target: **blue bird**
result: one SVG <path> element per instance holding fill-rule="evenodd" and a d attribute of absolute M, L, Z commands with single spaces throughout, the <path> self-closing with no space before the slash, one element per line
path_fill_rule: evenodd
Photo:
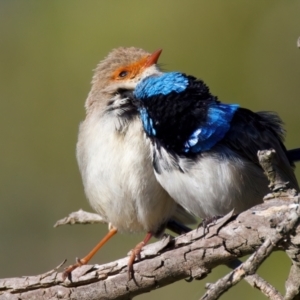
<path fill-rule="evenodd" d="M 282 121 L 274 112 L 253 112 L 236 104 L 225 104 L 220 102 L 217 97 L 211 94 L 209 88 L 203 81 L 178 72 L 156 73 L 150 74 L 139 82 L 134 92 L 134 101 L 139 111 L 145 133 L 150 142 L 153 166 L 156 178 L 173 199 L 191 213 L 203 219 L 225 214 L 234 209 L 237 214 L 261 202 L 263 197 L 269 192 L 268 182 L 258 162 L 257 151 L 274 148 L 279 158 L 279 167 L 289 181 L 291 187 L 300 190 L 293 170 L 294 166 L 292 160 L 288 158 L 286 149 L 283 144 L 284 132 Z"/>

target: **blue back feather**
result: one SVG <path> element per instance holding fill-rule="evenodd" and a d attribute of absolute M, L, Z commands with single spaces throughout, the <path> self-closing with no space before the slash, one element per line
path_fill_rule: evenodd
<path fill-rule="evenodd" d="M 179 93 L 185 90 L 188 85 L 188 78 L 182 74 L 178 72 L 171 72 L 169 73 L 165 73 L 160 76 L 153 76 L 144 78 L 137 86 L 134 92 L 134 96 L 141 100 L 153 96 L 161 94 L 167 95 L 173 92 Z"/>

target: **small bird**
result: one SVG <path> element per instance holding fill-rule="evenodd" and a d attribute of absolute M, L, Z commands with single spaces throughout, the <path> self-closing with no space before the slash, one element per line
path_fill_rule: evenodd
<path fill-rule="evenodd" d="M 168 221 L 172 219 L 184 224 L 195 222 L 194 218 L 181 208 L 174 201 L 156 180 L 152 167 L 150 149 L 145 140 L 142 126 L 137 109 L 132 103 L 128 93 L 133 90 L 139 81 L 151 71 L 160 72 L 156 64 L 160 51 L 151 54 L 139 48 L 130 48 L 118 48 L 111 51 L 105 59 L 98 64 L 92 80 L 92 87 L 85 104 L 86 112 L 86 117 L 80 126 L 77 147 L 77 159 L 86 195 L 92 208 L 109 224 L 109 232 L 87 256 L 65 270 L 64 277 L 68 276 L 77 267 L 88 262 L 100 247 L 108 240 L 119 231 L 128 233 L 141 232 L 147 232 L 146 238 L 133 249 L 129 262 L 129 273 L 132 274 L 132 265 L 142 248 L 152 236 L 158 237 L 163 233 Z"/>
<path fill-rule="evenodd" d="M 179 72 L 159 73 L 155 70 L 149 71 L 148 76 L 138 83 L 134 92 L 134 102 L 139 110 L 145 133 L 149 141 L 152 155 L 152 162 L 156 178 L 173 199 L 191 213 L 199 217 L 207 219 L 224 215 L 233 209 L 237 214 L 261 202 L 263 198 L 269 191 L 267 179 L 258 162 L 257 151 L 273 148 L 277 153 L 280 169 L 289 181 L 291 187 L 300 190 L 293 169 L 293 162 L 288 158 L 286 149 L 283 143 L 284 131 L 281 119 L 274 112 L 261 112 L 255 113 L 236 104 L 227 104 L 220 102 L 216 96 L 212 95 L 208 87 L 203 81 Z"/>

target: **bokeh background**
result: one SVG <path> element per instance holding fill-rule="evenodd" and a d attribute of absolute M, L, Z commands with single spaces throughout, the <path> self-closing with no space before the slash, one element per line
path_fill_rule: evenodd
<path fill-rule="evenodd" d="M 286 143 L 288 148 L 300 146 L 299 130 L 300 61 L 300 50 L 295 45 L 300 32 L 300 1 L 242 1 L 238 0 L 192 1 L 155 0 L 149 1 L 82 1 L 76 0 L 28 1 L 0 0 L 0 127 L 0 278 L 43 273 L 59 264 L 65 258 L 72 264 L 76 257 L 85 255 L 107 231 L 106 225 L 68 226 L 53 229 L 53 224 L 59 219 L 80 208 L 91 210 L 85 199 L 75 157 L 75 147 L 79 123 L 84 117 L 84 102 L 90 87 L 92 72 L 98 62 L 113 48 L 120 46 L 137 46 L 153 51 L 159 48 L 164 48 L 160 61 L 166 70 L 178 70 L 203 78 L 214 93 L 224 102 L 238 103 L 253 110 L 275 110 L 283 118 L 288 132 Z M 197 299 L 203 294 L 205 282 L 213 282 L 229 271 L 226 267 L 218 267 L 207 279 L 190 283 L 183 281 L 141 296 L 137 299 Z M 259 270 L 259 274 L 283 291 L 290 264 L 284 254 L 274 253 Z M 92 262 L 103 263 L 123 257 L 143 236 L 118 235 L 98 253 Z M 224 295 L 222 299 L 265 299 L 243 282 Z"/>

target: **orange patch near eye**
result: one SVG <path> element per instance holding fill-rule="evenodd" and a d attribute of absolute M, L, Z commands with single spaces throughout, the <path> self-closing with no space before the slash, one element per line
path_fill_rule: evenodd
<path fill-rule="evenodd" d="M 122 80 L 131 79 L 135 77 L 136 75 L 140 73 L 144 66 L 149 56 L 146 56 L 140 60 L 129 65 L 120 67 L 115 71 L 114 72 L 111 78 L 111 80 Z M 122 77 L 119 75 L 123 72 L 127 72 L 127 75 Z"/>

